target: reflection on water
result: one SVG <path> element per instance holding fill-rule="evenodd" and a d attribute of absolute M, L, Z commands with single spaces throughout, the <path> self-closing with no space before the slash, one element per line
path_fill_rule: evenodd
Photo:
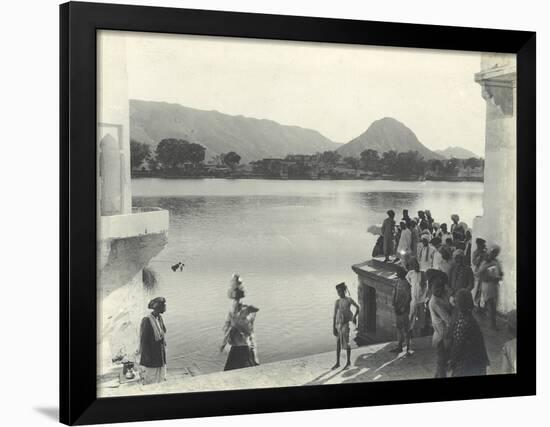
<path fill-rule="evenodd" d="M 205 372 L 222 370 L 226 355 L 217 353 L 222 335 L 221 328 L 230 304 L 225 294 L 231 274 L 238 271 L 243 277 L 247 293 L 247 301 L 259 307 L 256 330 L 262 363 L 331 350 L 334 345 L 331 327 L 333 303 L 336 297 L 334 285 L 343 280 L 349 284 L 352 296 L 356 296 L 356 279 L 349 266 L 369 258 L 376 236 L 365 233 L 368 225 L 381 223 L 388 209 L 394 209 L 400 216 L 401 209 L 408 209 L 411 214 L 421 209 L 430 209 L 437 222 L 449 222 L 451 213 L 459 213 L 464 221 L 471 225 L 473 217 L 481 214 L 482 183 L 426 183 L 379 181 L 286 181 L 264 180 L 179 180 L 139 179 L 133 181 L 133 205 L 138 206 L 158 206 L 170 211 L 169 244 L 150 264 L 160 275 L 160 288 L 158 292 L 168 299 L 168 310 L 166 314 L 169 366 L 187 366 L 194 362 Z M 168 267 L 181 259 L 185 264 L 184 271 L 174 273 Z"/>

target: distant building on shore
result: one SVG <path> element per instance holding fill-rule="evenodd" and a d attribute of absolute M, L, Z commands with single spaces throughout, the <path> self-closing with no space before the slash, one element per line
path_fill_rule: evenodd
<path fill-rule="evenodd" d="M 268 177 L 279 178 L 285 179 L 289 177 L 289 166 L 295 164 L 295 162 L 289 161 L 279 158 L 265 158 L 252 163 L 253 173 Z"/>

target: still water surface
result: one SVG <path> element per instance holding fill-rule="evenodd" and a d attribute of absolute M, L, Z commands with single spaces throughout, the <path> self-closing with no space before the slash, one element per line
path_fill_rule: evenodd
<path fill-rule="evenodd" d="M 151 179 L 133 179 L 133 206 L 157 206 L 170 211 L 169 245 L 149 264 L 157 271 L 160 281 L 158 294 L 167 297 L 166 315 L 169 367 L 189 366 L 194 363 L 205 373 L 222 370 L 226 355 L 218 352 L 222 336 L 221 329 L 230 305 L 226 292 L 231 275 L 236 271 L 242 275 L 247 294 L 246 302 L 260 307 L 256 323 L 256 333 L 262 364 L 330 350 L 335 346 L 332 331 L 332 310 L 336 296 L 334 285 L 345 280 L 356 299 L 357 280 L 350 265 L 369 259 L 376 237 L 366 232 L 368 225 L 381 224 L 388 209 L 395 209 L 400 220 L 402 209 L 409 209 L 410 215 L 421 209 L 430 209 L 437 222 L 450 222 L 449 215 L 456 213 L 471 226 L 473 217 L 482 214 L 483 183 L 402 182 L 386 181 L 292 181 L 270 180 L 169 180 Z M 170 266 L 180 260 L 186 264 L 183 272 L 172 272 Z"/>

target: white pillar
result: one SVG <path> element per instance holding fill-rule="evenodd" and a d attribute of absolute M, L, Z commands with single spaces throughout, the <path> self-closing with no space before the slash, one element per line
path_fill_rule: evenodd
<path fill-rule="evenodd" d="M 131 213 L 130 139 L 129 109 L 128 86 L 127 57 L 125 34 L 124 32 L 99 31 L 97 37 L 98 52 L 97 56 L 98 62 L 97 67 L 98 71 L 97 78 L 98 99 L 97 106 L 98 128 L 98 162 L 101 149 L 101 141 L 108 135 L 115 140 L 118 146 L 119 164 L 117 170 L 119 174 L 120 211 L 114 213 L 123 214 Z M 97 197 L 101 202 L 101 194 Z"/>
<path fill-rule="evenodd" d="M 123 213 L 123 206 L 121 174 L 122 171 L 119 141 L 108 132 L 100 141 L 99 148 L 100 153 L 98 166 L 100 171 L 100 179 L 98 182 L 98 186 L 101 215 L 119 215 Z"/>
<path fill-rule="evenodd" d="M 141 269 L 128 283 L 109 283 L 104 274 L 104 269 L 109 260 L 113 239 L 102 240 L 100 216 L 127 215 L 132 213 L 130 162 L 130 137 L 127 56 L 125 32 L 97 31 L 97 128 L 98 240 L 98 361 L 98 373 L 105 373 L 111 366 L 110 359 L 119 354 L 124 354 L 132 361 L 138 344 L 140 319 L 146 307 L 146 296 L 141 279 Z M 132 247 L 117 255 L 123 262 L 115 268 L 122 270 L 126 267 L 124 260 L 139 259 L 137 252 L 142 248 L 135 249 Z M 106 277 L 116 281 L 116 273 Z M 139 242 L 134 242 L 132 246 L 139 245 Z"/>
<path fill-rule="evenodd" d="M 483 53 L 481 63 L 481 72 L 476 74 L 475 79 L 481 86 L 483 97 L 486 101 L 485 166 L 484 175 L 483 216 L 474 218 L 473 238 L 482 237 L 490 244 L 495 243 L 501 247 L 500 259 L 503 267 L 504 277 L 500 288 L 499 311 L 506 312 L 516 307 L 516 170 L 516 84 L 517 80 L 515 55 Z"/>

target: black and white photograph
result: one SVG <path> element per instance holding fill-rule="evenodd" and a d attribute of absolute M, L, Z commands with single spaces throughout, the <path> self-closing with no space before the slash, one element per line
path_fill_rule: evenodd
<path fill-rule="evenodd" d="M 516 373 L 517 232 L 516 137 L 517 64 L 515 54 L 191 35 L 99 30 L 97 39 L 97 396 L 109 397 L 431 379 Z"/>
<path fill-rule="evenodd" d="M 98 425 L 144 422 L 151 426 L 222 427 L 353 427 L 357 425 L 424 427 L 519 427 L 533 419 L 543 419 L 550 402 L 547 326 L 550 316 L 545 259 L 550 230 L 544 223 L 550 209 L 549 182 L 548 57 L 550 31 L 544 2 L 394 0 L 381 2 L 281 0 L 29 0 L 6 3 L 2 27 L 2 249 L 4 342 L 2 348 L 3 426 Z"/>

